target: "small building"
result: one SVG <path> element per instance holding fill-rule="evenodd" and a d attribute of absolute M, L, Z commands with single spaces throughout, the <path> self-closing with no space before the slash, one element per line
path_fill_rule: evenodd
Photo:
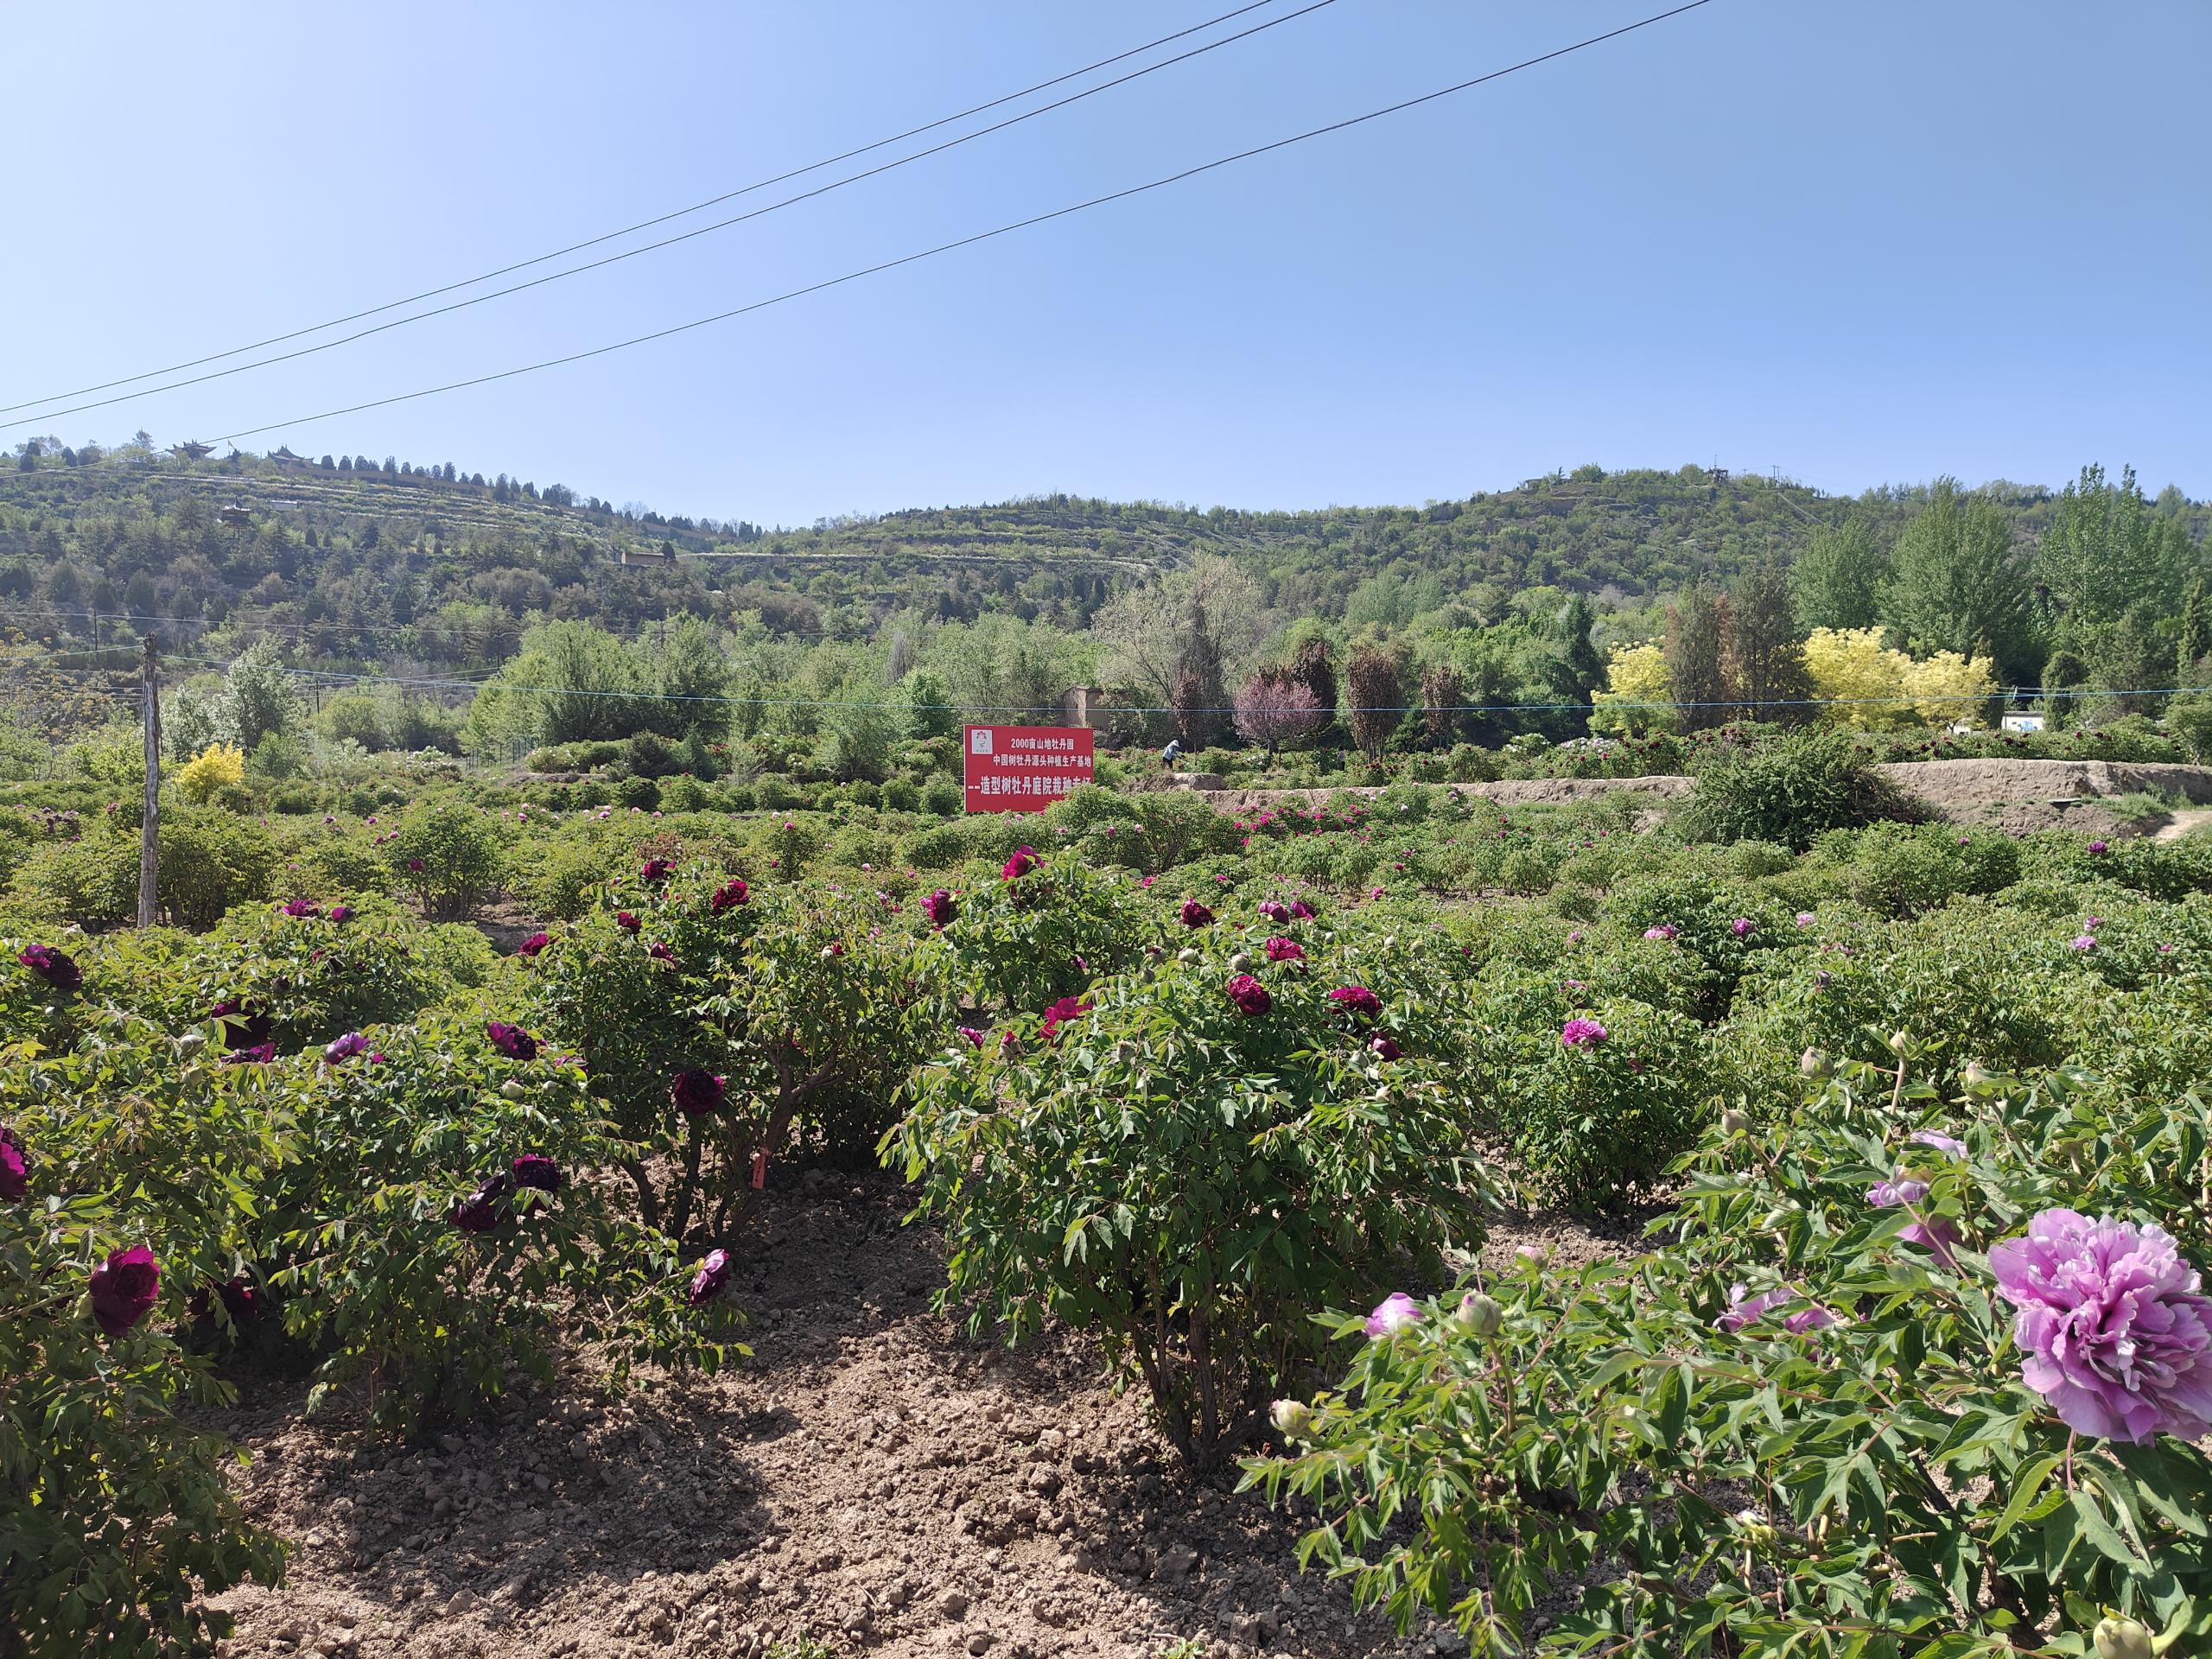
<path fill-rule="evenodd" d="M 2045 728 L 2046 718 L 2043 714 L 2026 712 L 2007 712 L 2001 716 L 2000 728 L 2006 734 L 2023 734 L 2039 733 Z"/>
<path fill-rule="evenodd" d="M 1065 726 L 1096 728 L 1103 710 L 1097 707 L 1103 696 L 1103 690 L 1095 687 L 1074 687 L 1064 692 L 1059 701 L 1059 715 Z"/>

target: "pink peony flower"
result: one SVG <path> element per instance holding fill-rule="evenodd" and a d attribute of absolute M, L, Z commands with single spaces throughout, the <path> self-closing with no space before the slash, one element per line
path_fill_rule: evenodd
<path fill-rule="evenodd" d="M 1272 999 L 1266 988 L 1258 980 L 1248 974 L 1238 974 L 1230 978 L 1225 986 L 1227 996 L 1241 1014 L 1248 1017 L 1257 1017 L 1268 1014 L 1272 1007 Z"/>
<path fill-rule="evenodd" d="M 1769 1313 L 1797 1299 L 1788 1289 L 1777 1289 L 1753 1296 L 1747 1295 L 1747 1287 L 1738 1283 L 1730 1287 L 1728 1308 L 1715 1321 L 1720 1329 L 1732 1334 L 1762 1320 Z M 1832 1312 L 1818 1304 L 1812 1304 L 1783 1319 L 1783 1327 L 1792 1334 L 1801 1335 L 1809 1331 L 1827 1327 L 1839 1322 Z"/>
<path fill-rule="evenodd" d="M 1039 860 L 1033 847 L 1023 844 L 1001 866 L 1001 879 L 1010 881 L 1017 880 L 1038 868 Z"/>
<path fill-rule="evenodd" d="M 1061 1027 L 1089 1014 L 1091 1010 L 1091 1005 L 1075 996 L 1058 998 L 1045 1010 L 1039 1034 L 1046 1042 L 1055 1041 Z"/>
<path fill-rule="evenodd" d="M 56 948 L 44 944 L 34 944 L 24 948 L 18 955 L 19 963 L 48 984 L 52 988 L 65 992 L 73 992 L 81 988 L 83 978 L 81 970 L 70 957 Z"/>
<path fill-rule="evenodd" d="M 29 1192 L 28 1163 L 21 1142 L 13 1130 L 0 1125 L 0 1200 L 13 1202 L 22 1200 Z"/>
<path fill-rule="evenodd" d="M 89 1277 L 92 1307 L 95 1320 L 110 1338 L 119 1338 L 136 1325 L 158 1299 L 160 1271 L 152 1252 L 143 1245 L 111 1253 Z"/>
<path fill-rule="evenodd" d="M 2023 1352 L 2023 1381 L 2078 1433 L 2137 1444 L 2163 1433 L 2192 1441 L 2212 1431 L 2212 1300 L 2200 1293 L 2200 1281 L 2164 1229 L 2104 1218 L 2093 1222 L 2069 1209 L 2051 1209 L 2033 1217 L 2024 1236 L 1996 1244 L 1988 1258 L 2001 1295 L 2016 1307 L 2014 1337 Z"/>
<path fill-rule="evenodd" d="M 1213 911 L 1195 899 L 1184 900 L 1179 908 L 1179 919 L 1186 928 L 1196 930 L 1211 925 L 1215 919 Z"/>
<path fill-rule="evenodd" d="M 1333 988 L 1327 994 L 1330 999 L 1357 1016 L 1369 1020 L 1378 1017 L 1381 1012 L 1380 1000 L 1371 989 L 1358 984 Z"/>
<path fill-rule="evenodd" d="M 721 1109 L 726 1099 L 726 1081 L 723 1077 L 702 1070 L 688 1070 L 677 1075 L 670 1087 L 671 1100 L 685 1116 L 692 1118 L 702 1117 Z"/>
<path fill-rule="evenodd" d="M 734 1264 L 726 1250 L 717 1248 L 708 1254 L 691 1281 L 687 1296 L 689 1305 L 694 1308 L 703 1306 L 723 1291 L 734 1275 Z"/>
<path fill-rule="evenodd" d="M 1962 1141 L 1942 1132 L 1930 1129 L 1921 1129 L 1912 1133 L 1908 1138 L 1911 1142 L 1932 1147 L 1954 1157 L 1964 1157 L 1968 1148 Z"/>
<path fill-rule="evenodd" d="M 2084 934 L 2076 937 L 2069 941 L 2069 948 L 2077 952 L 2087 953 L 2094 951 L 2098 947 L 2098 941 L 2094 936 Z"/>
<path fill-rule="evenodd" d="M 1646 929 L 1643 937 L 1647 940 L 1670 941 L 1675 938 L 1678 931 L 1673 925 L 1661 924 Z"/>
<path fill-rule="evenodd" d="M 1365 1334 L 1371 1339 L 1387 1338 L 1424 1319 L 1423 1311 L 1410 1297 L 1402 1293 L 1393 1293 L 1374 1309 L 1364 1323 Z"/>
<path fill-rule="evenodd" d="M 1606 1028 L 1597 1020 L 1585 1017 L 1578 1017 L 1567 1021 L 1561 1030 L 1560 1039 L 1562 1047 L 1586 1049 L 1593 1048 L 1604 1043 L 1609 1036 Z"/>
<path fill-rule="evenodd" d="M 1297 942 L 1283 937 L 1270 937 L 1264 942 L 1263 950 L 1268 961 L 1274 962 L 1299 961 L 1303 959 L 1306 954 L 1302 947 Z"/>
<path fill-rule="evenodd" d="M 1750 918 L 1739 917 L 1731 921 L 1730 929 L 1732 935 L 1738 939 L 1748 938 L 1756 930 L 1756 924 Z"/>
<path fill-rule="evenodd" d="M 1815 912 L 1801 912 L 1796 913 L 1795 918 L 1796 925 L 1801 928 L 1810 927 L 1816 922 Z"/>

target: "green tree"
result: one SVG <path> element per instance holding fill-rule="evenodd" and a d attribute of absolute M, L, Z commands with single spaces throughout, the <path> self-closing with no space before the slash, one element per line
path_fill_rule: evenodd
<path fill-rule="evenodd" d="M 1841 525 L 1816 529 L 1792 570 L 1792 584 L 1799 623 L 1803 629 L 1858 630 L 1875 626 L 1880 619 L 1882 591 L 1889 577 L 1889 565 L 1866 519 L 1854 512 Z"/>
<path fill-rule="evenodd" d="M 1677 602 L 1668 608 L 1664 649 L 1670 698 L 1678 705 L 1680 723 L 1686 729 L 1700 729 L 1726 723 L 1734 714 L 1726 672 L 1731 626 L 1728 599 L 1701 581 L 1684 591 Z"/>
<path fill-rule="evenodd" d="M 696 730 L 714 740 L 723 736 L 729 724 L 730 666 L 715 630 L 701 618 L 686 614 L 667 630 L 665 639 L 657 640 L 639 677 L 665 700 L 655 706 L 653 728 L 672 737 Z"/>
<path fill-rule="evenodd" d="M 1985 496 L 1961 492 L 1954 478 L 1937 479 L 1926 507 L 1900 533 L 1894 552 L 1895 580 L 1886 594 L 1885 621 L 1913 652 L 1955 652 L 1970 659 L 1993 658 L 2000 678 L 2022 679 L 2034 669 L 2037 650 L 2025 573 L 2015 550 L 2012 526 L 1998 506 Z"/>
<path fill-rule="evenodd" d="M 2125 469 L 2117 485 L 2107 480 L 2101 465 L 2087 466 L 2058 499 L 2051 523 L 2040 539 L 2036 559 L 2037 575 L 2050 595 L 2061 634 L 2071 642 L 2145 604 L 2164 610 L 2188 549 L 2186 535 L 2177 521 L 2151 512 L 2131 467 Z"/>
<path fill-rule="evenodd" d="M 2212 656 L 2212 592 L 2209 592 L 2205 578 L 2201 575 L 2190 581 L 2177 621 L 2175 684 L 2188 687 L 2196 684 L 2200 664 L 2207 656 Z"/>
<path fill-rule="evenodd" d="M 1751 706 L 1747 713 L 1760 720 L 1796 721 L 1808 718 L 1812 688 L 1789 577 L 1780 563 L 1770 559 L 1740 575 L 1731 593 L 1728 674 L 1737 697 Z"/>
<path fill-rule="evenodd" d="M 251 753 L 269 734 L 291 733 L 302 718 L 304 705 L 291 675 L 283 667 L 279 648 L 274 640 L 264 638 L 250 645 L 232 664 L 226 675 L 222 721 L 233 741 Z"/>

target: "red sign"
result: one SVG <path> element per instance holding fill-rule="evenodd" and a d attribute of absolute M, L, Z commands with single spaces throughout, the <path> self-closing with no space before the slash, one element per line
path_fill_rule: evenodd
<path fill-rule="evenodd" d="M 965 807 L 966 812 L 1041 811 L 1093 777 L 1093 731 L 1087 728 L 969 726 L 963 728 Z"/>

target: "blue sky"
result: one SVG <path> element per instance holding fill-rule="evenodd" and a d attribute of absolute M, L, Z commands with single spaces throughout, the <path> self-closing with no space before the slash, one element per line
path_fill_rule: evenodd
<path fill-rule="evenodd" d="M 2212 7 L 2196 0 L 1719 0 L 1669 22 L 1438 104 L 1162 191 L 652 346 L 501 385 L 274 432 L 247 445 L 445 461 L 679 512 L 777 522 L 1054 490 L 1259 507 L 1448 499 L 1559 467 L 1719 461 L 1847 491 L 1939 474 L 2060 483 L 2090 459 L 2212 495 L 2212 130 L 2202 105 Z M 810 0 L 806 4 L 138 8 L 3 5 L 10 235 L 0 273 L 0 404 L 196 356 L 538 252 L 897 131 L 1226 10 L 1232 1 Z M 273 369 L 53 422 L 63 439 L 223 433 L 588 346 L 779 292 L 1446 84 L 1661 10 L 1662 0 L 1338 0 L 1311 16 L 958 150 L 664 252 Z"/>

